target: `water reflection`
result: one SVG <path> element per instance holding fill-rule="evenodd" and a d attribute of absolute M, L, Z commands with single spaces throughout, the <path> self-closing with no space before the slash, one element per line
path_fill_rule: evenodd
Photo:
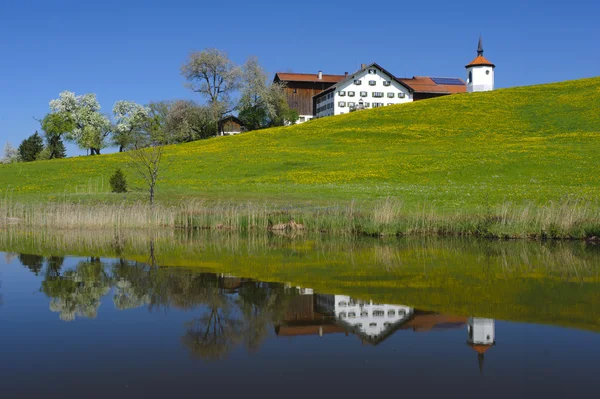
<path fill-rule="evenodd" d="M 476 352 L 482 370 L 484 354 L 495 342 L 494 319 L 454 316 L 430 312 L 399 304 L 384 304 L 345 295 L 316 293 L 313 289 L 274 282 L 264 282 L 224 274 L 206 273 L 190 269 L 161 267 L 126 260 L 104 261 L 97 257 L 80 260 L 70 267 L 64 267 L 65 259 L 58 257 L 45 257 L 19 254 L 18 258 L 22 265 L 42 279 L 40 291 L 50 298 L 49 310 L 58 313 L 61 320 L 69 322 L 82 318 L 95 319 L 103 300 L 112 296 L 113 308 L 123 311 L 144 307 L 150 311 L 176 309 L 188 311 L 192 316 L 182 327 L 181 343 L 195 357 L 210 360 L 224 359 L 235 347 L 242 347 L 251 352 L 257 351 L 272 331 L 279 337 L 290 337 L 337 334 L 357 337 L 362 344 L 379 345 L 398 331 L 407 330 L 418 332 L 464 328 L 468 343 Z"/>

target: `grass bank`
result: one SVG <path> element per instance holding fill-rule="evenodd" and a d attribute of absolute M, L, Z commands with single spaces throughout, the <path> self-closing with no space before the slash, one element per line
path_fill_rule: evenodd
<path fill-rule="evenodd" d="M 599 198 L 600 176 L 597 172 L 597 158 L 600 153 L 600 77 L 545 85 L 496 90 L 491 92 L 462 94 L 324 118 L 299 125 L 251 132 L 232 137 L 221 137 L 168 147 L 165 152 L 165 168 L 161 173 L 157 197 L 163 204 L 176 204 L 196 199 L 218 202 L 224 200 L 242 204 L 248 201 L 262 203 L 324 205 L 346 204 L 351 201 L 376 201 L 388 197 L 401 198 L 404 209 L 420 211 L 424 204 L 440 213 L 464 212 L 481 213 L 484 207 L 531 203 L 543 206 L 570 196 L 593 202 Z M 21 202 L 49 202 L 121 203 L 124 196 L 109 194 L 107 181 L 117 167 L 126 168 L 127 154 L 101 155 L 0 166 L 0 190 Z M 133 192 L 126 195 L 126 202 L 134 203 L 146 197 L 142 182 L 128 174 Z"/>
<path fill-rule="evenodd" d="M 598 204 L 576 199 L 571 199 L 539 205 L 533 203 L 518 205 L 507 203 L 488 207 L 475 214 L 472 209 L 442 212 L 433 204 L 424 204 L 407 209 L 401 200 L 390 197 L 372 202 L 358 202 L 354 201 L 326 206 L 299 204 L 278 205 L 248 202 L 244 203 L 189 201 L 174 205 L 159 204 L 152 207 L 144 203 L 98 204 L 74 204 L 66 201 L 58 203 L 26 203 L 0 200 L 0 225 L 14 225 L 33 228 L 67 229 L 160 229 L 254 231 L 275 231 L 281 233 L 315 232 L 349 236 L 369 235 L 374 236 L 470 236 L 494 238 L 577 239 L 597 240 L 600 235 L 600 208 Z"/>

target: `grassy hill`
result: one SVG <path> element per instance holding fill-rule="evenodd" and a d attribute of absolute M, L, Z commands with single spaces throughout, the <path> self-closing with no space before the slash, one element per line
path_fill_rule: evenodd
<path fill-rule="evenodd" d="M 277 201 L 323 201 L 368 200 L 390 196 L 399 197 L 408 208 L 424 201 L 444 209 L 457 209 L 509 202 L 520 203 L 526 201 L 540 203 L 572 196 L 592 201 L 600 195 L 600 174 L 596 171 L 600 149 L 600 77 L 545 85 L 497 90 L 493 92 L 454 95 L 430 100 L 363 111 L 312 121 L 301 125 L 250 132 L 232 137 L 222 137 L 169 147 L 166 156 L 167 167 L 162 175 L 158 190 L 158 201 L 174 201 L 186 197 L 241 200 L 262 199 Z M 13 199 L 29 201 L 61 198 L 122 201 L 122 196 L 108 194 L 108 178 L 117 167 L 126 167 L 127 154 L 106 155 L 0 166 L 0 190 L 10 193 Z M 127 195 L 137 200 L 144 197 L 143 184 L 130 173 L 129 179 L 136 192 Z"/>

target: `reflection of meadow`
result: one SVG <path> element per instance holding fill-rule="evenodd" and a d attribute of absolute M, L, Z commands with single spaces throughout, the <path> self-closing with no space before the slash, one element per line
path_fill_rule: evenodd
<path fill-rule="evenodd" d="M 259 280 L 293 284 L 326 293 L 348 295 L 356 298 L 371 299 L 384 303 L 401 303 L 417 308 L 468 316 L 472 314 L 503 319 L 558 324 L 596 330 L 600 324 L 600 252 L 598 247 L 584 243 L 470 240 L 466 239 L 343 239 L 312 235 L 295 236 L 265 234 L 245 235 L 217 233 L 159 232 L 145 234 L 138 231 L 114 233 L 106 231 L 83 232 L 68 231 L 55 233 L 9 230 L 0 234 L 0 249 L 16 252 L 67 255 L 114 257 L 138 262 L 142 265 L 176 266 L 231 274 Z M 115 305 L 120 308 L 148 303 L 147 296 L 153 294 L 147 290 L 136 292 L 130 278 L 115 281 Z M 88 287 L 84 277 L 96 269 L 86 266 L 79 287 Z M 145 279 L 153 272 L 142 268 L 138 273 Z M 40 261 L 31 260 L 32 271 L 38 267 Z M 90 289 L 102 292 L 102 286 L 89 285 Z M 74 309 L 66 297 L 63 301 L 69 309 Z M 79 293 L 75 286 L 71 292 Z"/>

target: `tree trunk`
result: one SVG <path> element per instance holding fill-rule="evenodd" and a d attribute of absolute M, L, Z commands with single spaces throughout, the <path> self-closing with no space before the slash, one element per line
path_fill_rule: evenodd
<path fill-rule="evenodd" d="M 150 205 L 153 206 L 154 200 L 154 181 L 150 186 Z"/>

